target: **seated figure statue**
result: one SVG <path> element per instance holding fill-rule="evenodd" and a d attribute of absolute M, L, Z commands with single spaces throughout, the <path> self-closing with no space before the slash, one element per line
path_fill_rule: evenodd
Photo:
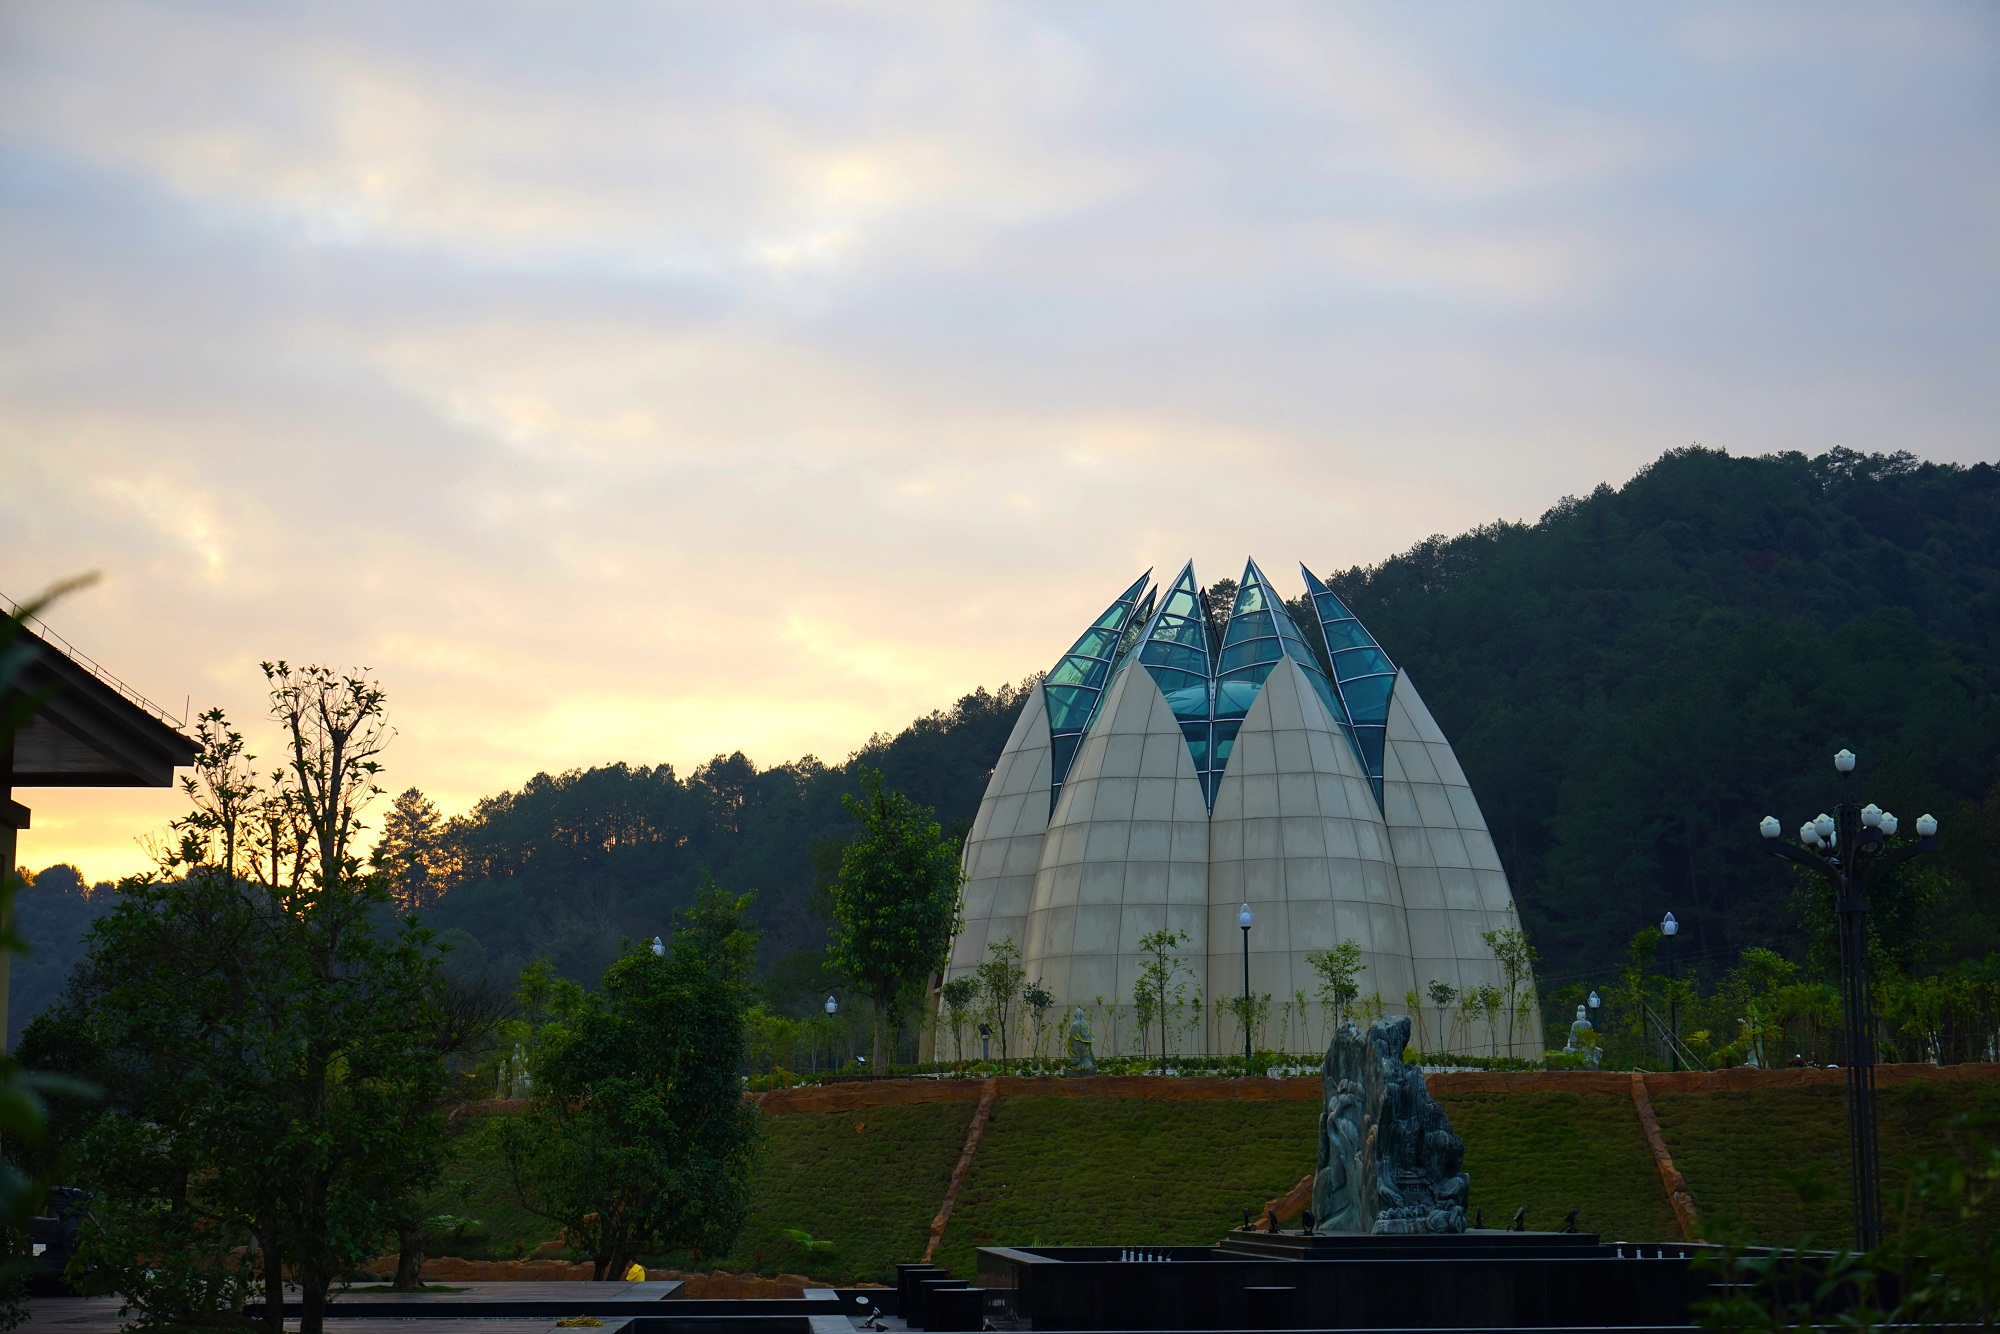
<path fill-rule="evenodd" d="M 1598 1068 L 1601 1061 L 1601 1048 L 1593 1027 L 1586 1016 L 1586 1006 L 1578 1004 L 1576 1018 L 1571 1027 L 1564 1051 L 1569 1054 L 1581 1055 L 1589 1068 Z"/>
<path fill-rule="evenodd" d="M 1067 1050 L 1071 1067 L 1070 1073 L 1084 1075 L 1095 1074 L 1093 1050 L 1094 1036 L 1081 1006 L 1076 1006 L 1068 1027 Z"/>

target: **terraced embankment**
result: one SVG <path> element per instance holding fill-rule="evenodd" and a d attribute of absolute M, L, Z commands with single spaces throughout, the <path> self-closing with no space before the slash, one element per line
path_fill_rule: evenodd
<path fill-rule="evenodd" d="M 937 1260 L 964 1271 L 979 1243 L 1201 1244 L 1293 1188 L 1312 1166 L 1319 1083 L 1317 1079 L 1009 1079 L 990 1081 L 996 1096 L 945 1225 Z M 899 1260 L 921 1257 L 961 1156 L 985 1083 L 905 1080 L 796 1089 L 761 1096 L 769 1132 L 750 1221 L 728 1257 L 648 1257 L 649 1261 L 748 1272 L 798 1271 L 834 1281 L 879 1278 Z M 1674 1240 L 1683 1235 L 1635 1106 L 1628 1073 L 1439 1074 L 1428 1081 L 1466 1143 L 1475 1204 L 1496 1227 L 1526 1205 L 1530 1227 L 1557 1227 L 1572 1207 L 1582 1228 L 1625 1240 Z M 1645 1077 L 1665 1149 L 1687 1183 L 1708 1236 L 1737 1223 L 1758 1239 L 1838 1241 L 1846 1235 L 1845 1115 L 1840 1071 L 1730 1072 Z M 1944 1149 L 1946 1121 L 1957 1111 L 2000 1108 L 2000 1067 L 1882 1067 L 1883 1162 L 1892 1202 L 1917 1157 Z M 529 1252 L 549 1231 L 508 1204 L 491 1164 L 468 1154 L 437 1198 L 437 1212 L 469 1212 L 489 1223 L 488 1254 Z M 1816 1170 L 1831 1194 L 1801 1210 L 1784 1174 Z M 808 1253 L 786 1231 L 800 1230 L 833 1247 Z"/>

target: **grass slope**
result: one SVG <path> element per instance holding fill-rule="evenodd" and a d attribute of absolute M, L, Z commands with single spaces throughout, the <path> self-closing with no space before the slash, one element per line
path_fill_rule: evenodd
<path fill-rule="evenodd" d="M 1760 1241 L 1781 1242 L 1805 1237 L 1818 1246 L 1851 1244 L 1845 1098 L 1839 1086 L 1696 1094 L 1652 1093 L 1666 1143 L 1703 1214 L 1704 1230 L 1718 1236 L 1736 1226 Z M 1977 1111 L 2000 1114 L 2000 1083 L 1931 1084 L 1918 1082 L 1878 1093 L 1885 1213 L 1894 1225 L 1915 1159 L 1949 1152 L 1948 1119 L 1958 1112 Z M 1786 1178 L 1787 1172 L 1814 1175 L 1825 1189 L 1818 1199 L 1803 1199 Z"/>
<path fill-rule="evenodd" d="M 729 1271 L 794 1272 L 843 1281 L 888 1280 L 896 1262 L 918 1259 L 958 1158 L 977 1103 L 960 1102 L 878 1107 L 847 1113 L 794 1112 L 766 1118 L 766 1151 L 757 1176 L 751 1214 L 732 1252 L 712 1265 Z M 833 1251 L 808 1258 L 784 1232 L 792 1227 L 834 1244 Z"/>
<path fill-rule="evenodd" d="M 514 1259 L 531 1253 L 538 1244 L 557 1236 L 557 1226 L 522 1209 L 512 1188 L 494 1136 L 500 1122 L 494 1117 L 474 1120 L 454 1137 L 443 1180 L 425 1201 L 422 1214 L 429 1219 L 444 1214 L 478 1221 L 480 1228 L 447 1242 L 433 1238 L 429 1248 L 433 1254 L 447 1254 L 469 1259 Z"/>
<path fill-rule="evenodd" d="M 1314 1102 L 1173 1101 L 1117 1097 L 1030 1096 L 999 1098 L 940 1248 L 939 1261 L 963 1275 L 973 1272 L 975 1246 L 982 1244 L 1211 1244 L 1240 1219 L 1243 1207 L 1260 1208 L 1266 1199 L 1285 1193 L 1313 1168 L 1318 1105 Z"/>
<path fill-rule="evenodd" d="M 1536 1092 L 1532 1093 L 1441 1095 L 1437 1097 L 1466 1146 L 1466 1167 L 1472 1181 L 1471 1204 L 1484 1210 L 1486 1226 L 1505 1227 L 1518 1207 L 1528 1206 L 1527 1227 L 1558 1229 L 1569 1208 L 1579 1209 L 1578 1228 L 1612 1239 L 1647 1240 L 1681 1238 L 1632 1102 L 1625 1096 Z"/>

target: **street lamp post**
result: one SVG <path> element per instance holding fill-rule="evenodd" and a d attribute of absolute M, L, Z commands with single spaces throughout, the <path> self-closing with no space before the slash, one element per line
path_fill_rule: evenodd
<path fill-rule="evenodd" d="M 824 1010 L 828 1020 L 828 1028 L 827 1032 L 829 1048 L 829 1063 L 831 1067 L 831 1050 L 833 1039 L 831 1022 L 837 1011 L 838 1007 L 836 998 L 830 993 L 825 1001 Z"/>
<path fill-rule="evenodd" d="M 1242 931 L 1243 947 L 1243 979 L 1241 1019 L 1244 1034 L 1246 1074 L 1252 1055 L 1249 957 L 1248 940 L 1253 921 L 1253 915 L 1250 907 L 1245 901 L 1239 910 L 1238 923 Z"/>
<path fill-rule="evenodd" d="M 1668 1046 L 1671 1070 L 1678 1070 L 1677 1031 L 1677 970 L 1674 944 L 1680 926 L 1671 910 L 1665 916 L 1660 928 L 1666 939 L 1670 973 L 1670 983 L 1668 991 L 1670 1012 L 1668 1031 Z"/>
<path fill-rule="evenodd" d="M 1841 800 L 1831 815 L 1823 813 L 1801 826 L 1797 845 L 1779 841 L 1782 827 L 1775 817 L 1765 817 L 1758 826 L 1772 853 L 1823 877 L 1834 892 L 1839 926 L 1845 1058 L 1855 1243 L 1858 1250 L 1872 1249 L 1881 1240 L 1881 1209 L 1875 1091 L 1874 1023 L 1868 988 L 1867 886 L 1877 875 L 1916 856 L 1936 850 L 1937 820 L 1927 813 L 1915 823 L 1916 841 L 1890 846 L 1899 826 L 1898 818 L 1872 804 L 1858 808 L 1849 797 L 1849 783 L 1857 758 L 1844 748 L 1833 757 L 1842 782 Z"/>

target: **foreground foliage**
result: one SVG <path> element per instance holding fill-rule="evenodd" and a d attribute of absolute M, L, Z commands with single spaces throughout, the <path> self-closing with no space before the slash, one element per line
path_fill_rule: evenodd
<path fill-rule="evenodd" d="M 1697 1315 L 1702 1328 L 1734 1334 L 1770 1334 L 1832 1324 L 1855 1329 L 1990 1330 L 2000 1321 L 2000 1146 L 1991 1133 L 1997 1121 L 1987 1114 L 1960 1114 L 1947 1123 L 1944 1149 L 1919 1158 L 1899 1194 L 1903 1205 L 1887 1240 L 1868 1252 L 1807 1250 L 1803 1239 L 1779 1248 L 1752 1247 L 1737 1233 L 1709 1263 L 1729 1285 Z M 1835 1194 L 1818 1172 L 1802 1170 L 1782 1174 L 1805 1211 Z"/>
<path fill-rule="evenodd" d="M 542 1033 L 534 1074 L 534 1095 L 528 1114 L 498 1126 L 497 1140 L 523 1207 L 560 1228 L 563 1240 L 592 1259 L 596 1279 L 619 1278 L 641 1252 L 686 1248 L 711 1255 L 728 1249 L 742 1225 L 759 1138 L 757 1110 L 743 1099 L 738 1073 L 745 1047 L 744 998 L 755 937 L 742 924 L 747 901 L 710 888 L 676 928 L 671 949 L 637 945 L 611 965 L 596 991 L 570 994 L 561 1023 Z"/>
<path fill-rule="evenodd" d="M 195 775 L 184 784 L 192 806 L 159 873 L 125 882 L 112 911 L 92 925 L 88 952 L 57 1010 L 32 1024 L 22 1047 L 50 1051 L 105 1085 L 106 1103 L 77 1116 L 75 1181 L 90 1193 L 71 1276 L 86 1287 L 119 1292 L 142 1326 L 201 1324 L 238 1319 L 253 1282 L 263 1282 L 267 1330 L 281 1329 L 283 1276 L 301 1289 L 301 1334 L 317 1334 L 330 1285 L 376 1249 L 407 1199 L 437 1179 L 443 1149 L 447 1054 L 457 1041 L 431 935 L 411 921 L 393 920 L 385 887 L 363 871 L 352 849 L 387 735 L 381 689 L 365 677 L 267 663 L 273 714 L 285 736 L 284 763 L 263 786 L 252 773 L 243 740 L 218 710 L 201 717 Z"/>

